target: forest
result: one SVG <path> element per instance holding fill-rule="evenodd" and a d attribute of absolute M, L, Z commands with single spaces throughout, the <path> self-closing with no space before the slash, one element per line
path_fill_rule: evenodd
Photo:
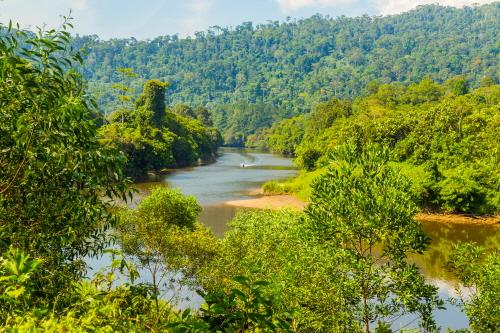
<path fill-rule="evenodd" d="M 351 142 L 360 147 L 373 143 L 391 148 L 391 163 L 412 180 L 412 190 L 422 207 L 430 210 L 476 214 L 497 214 L 500 210 L 500 141 L 500 85 L 495 85 L 493 80 L 484 80 L 481 87 L 469 91 L 468 82 L 463 78 L 458 77 L 439 85 L 429 78 L 407 86 L 398 83 L 381 85 L 374 82 L 370 86 L 371 94 L 358 98 L 353 101 L 334 98 L 313 108 L 312 112 L 281 121 L 268 128 L 248 137 L 247 144 L 266 148 L 279 153 L 294 156 L 296 162 L 304 171 L 297 180 L 282 183 L 270 182 L 264 186 L 269 193 L 298 193 L 307 199 L 309 186 L 312 178 L 308 176 L 324 173 L 332 159 L 332 151 L 339 145 Z"/>
<path fill-rule="evenodd" d="M 212 124 L 206 109 L 200 107 L 193 110 L 187 105 L 178 105 L 173 109 L 167 109 L 165 102 L 165 94 L 169 84 L 156 80 L 145 82 L 143 92 L 136 101 L 135 109 L 131 104 L 132 96 L 128 95 L 129 90 L 126 85 L 118 84 L 118 99 L 124 102 L 115 111 L 111 112 L 99 130 L 101 138 L 125 153 L 127 160 L 125 168 L 125 174 L 137 179 L 146 176 L 148 172 L 154 171 L 158 172 L 166 168 L 183 167 L 215 161 L 217 148 L 223 143 L 220 133 L 214 128 L 210 127 Z M 129 75 L 133 72 L 126 69 L 120 69 Z"/>
<path fill-rule="evenodd" d="M 471 243 L 456 243 L 446 260 L 445 269 L 466 291 L 446 300 L 411 258 L 427 254 L 431 240 L 415 217 L 422 209 L 478 215 L 497 215 L 500 207 L 499 175 L 500 87 L 498 80 L 499 3 L 471 8 L 455 9 L 430 5 L 397 16 L 329 19 L 320 17 L 254 27 L 248 23 L 233 29 L 213 29 L 194 38 L 163 37 L 152 41 L 119 40 L 101 41 L 94 37 L 72 37 L 72 19 L 65 18 L 60 29 L 25 30 L 11 22 L 0 26 L 0 332 L 170 332 L 223 333 L 306 332 L 387 333 L 404 332 L 497 333 L 500 328 L 500 252 L 498 246 L 486 247 Z M 131 181 L 150 172 L 205 163 L 217 158 L 217 149 L 223 142 L 264 148 L 294 157 L 301 170 L 298 179 L 264 184 L 265 191 L 302 194 L 309 201 L 304 210 L 240 210 L 221 238 L 199 221 L 203 209 L 194 197 L 170 187 L 154 187 L 137 203 L 129 205 L 136 191 Z M 467 317 L 468 328 L 456 330 L 437 324 L 436 311 L 455 306 Z M 202 301 L 198 308 L 181 308 L 172 292 L 181 287 L 196 291 Z M 89 260 L 106 256 L 109 264 L 92 273 Z M 89 52 L 74 47 L 94 43 Z"/>
<path fill-rule="evenodd" d="M 74 44 L 77 48 L 86 47 L 83 73 L 104 112 L 112 112 L 114 102 L 111 86 L 121 80 L 115 68 L 132 68 L 138 75 L 130 82 L 134 92 L 139 96 L 144 80 L 155 79 L 171 83 L 166 104 L 184 104 L 207 107 L 212 112 L 215 127 L 222 133 L 226 144 L 241 145 L 248 134 L 252 134 L 257 128 L 270 126 L 273 122 L 309 111 L 314 104 L 326 101 L 333 97 L 344 99 L 356 97 L 365 92 L 369 82 L 377 80 L 381 83 L 399 82 L 407 85 L 422 80 L 426 75 L 440 83 L 458 75 L 466 75 L 472 87 L 478 87 L 485 76 L 498 80 L 498 40 L 500 3 L 460 9 L 434 5 L 424 6 L 400 15 L 379 17 L 333 18 L 318 15 L 305 19 L 254 25 L 250 21 L 233 28 L 215 27 L 187 38 L 181 38 L 176 35 L 159 37 L 151 40 L 121 39 L 101 40 L 96 36 L 82 36 L 75 39 Z"/>

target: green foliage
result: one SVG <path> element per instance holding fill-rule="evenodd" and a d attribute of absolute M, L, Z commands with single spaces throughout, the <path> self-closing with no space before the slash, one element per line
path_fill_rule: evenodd
<path fill-rule="evenodd" d="M 98 133 L 97 127 L 102 121 L 82 79 L 74 70 L 82 60 L 80 54 L 71 50 L 67 19 L 61 29 L 34 33 L 0 25 L 0 251 L 0 332 L 62 332 L 350 332 L 391 332 L 391 321 L 406 313 L 417 314 L 422 330 L 436 330 L 431 311 L 442 306 L 435 290 L 406 258 L 408 254 L 422 254 L 429 241 L 413 218 L 417 210 L 414 193 L 424 205 L 434 205 L 447 210 L 479 213 L 498 212 L 500 205 L 499 161 L 500 95 L 494 77 L 498 3 L 460 10 L 429 5 L 403 15 L 380 18 L 331 19 L 318 16 L 299 21 L 253 27 L 248 22 L 232 31 L 221 29 L 181 40 L 169 36 L 146 42 L 113 40 L 105 43 L 85 37 L 72 42 L 76 45 L 90 39 L 94 46 L 87 58 L 91 69 L 106 72 L 118 64 L 131 66 L 117 70 L 118 83 L 99 81 L 100 87 L 114 88 L 119 104 Z M 297 180 L 264 185 L 267 193 L 297 192 L 316 175 L 306 213 L 260 211 L 240 213 L 223 240 L 218 240 L 196 221 L 201 209 L 194 199 L 175 190 L 156 189 L 134 209 L 120 210 L 116 221 L 113 199 L 126 199 L 127 185 L 122 170 L 127 155 L 126 173 L 135 175 L 212 158 L 222 138 L 212 124 L 224 131 L 226 144 L 240 145 L 249 142 L 297 157 L 297 161 L 305 170 Z M 488 255 L 468 244 L 457 249 L 448 266 L 473 293 L 457 301 L 469 317 L 472 332 L 497 332 L 499 327 L 500 262 L 497 251 Z M 162 297 L 178 282 L 204 288 L 201 312 L 177 311 Z M 126 48 L 137 59 L 150 58 L 155 76 L 143 65 L 138 72 L 162 79 L 147 81 L 134 109 L 132 96 L 143 80 L 134 76 Z M 113 252 L 111 268 L 85 280 L 83 257 Z M 111 225 L 125 254 L 116 260 L 117 251 L 103 251 Z M 306 110 L 313 102 L 318 104 L 310 114 L 293 117 L 251 136 L 257 129 Z M 166 106 L 167 79 L 173 85 L 168 101 L 211 106 L 194 108 L 178 103 L 171 113 Z M 365 89 L 370 95 L 350 101 L 334 98 L 355 96 Z M 142 272 L 147 271 L 152 283 L 140 282 Z M 430 78 L 452 79 L 440 86 Z"/>
<path fill-rule="evenodd" d="M 447 177 L 437 184 L 439 191 L 439 199 L 442 203 L 442 207 L 450 211 L 475 212 L 479 213 L 491 211 L 491 207 L 488 207 L 487 194 L 487 190 L 481 185 L 481 181 L 485 175 L 480 170 L 469 168 L 458 167 L 447 174 Z"/>
<path fill-rule="evenodd" d="M 53 309 L 39 306 L 34 300 L 32 296 L 38 292 L 39 286 L 32 280 L 32 276 L 39 267 L 40 261 L 28 258 L 21 251 L 12 249 L 3 258 L 0 274 L 0 289 L 4 292 L 0 302 L 2 310 L 2 322 L 0 330 L 8 332 L 58 332 L 62 331 L 83 332 L 147 331 L 161 329 L 173 318 L 173 310 L 169 307 L 164 307 L 161 313 L 152 311 L 153 292 L 150 286 L 143 284 L 135 285 L 128 283 L 113 287 L 116 276 L 114 271 L 119 270 L 122 274 L 126 274 L 128 265 L 117 265 L 113 263 L 112 270 L 106 274 L 97 274 L 96 278 L 90 281 L 84 279 L 72 282 L 69 301 L 63 309 Z"/>
<path fill-rule="evenodd" d="M 114 145 L 125 153 L 127 157 L 126 174 L 138 178 L 145 176 L 148 171 L 158 171 L 170 167 L 188 166 L 198 162 L 206 162 L 214 159 L 218 147 L 223 143 L 218 131 L 213 128 L 207 128 L 197 120 L 170 112 L 166 109 L 164 97 L 168 84 L 155 80 L 145 82 L 144 91 L 136 102 L 137 108 L 133 110 L 121 109 L 109 117 L 111 123 L 102 127 L 100 131 L 106 142 Z M 197 108 L 200 119 L 207 122 L 206 115 L 207 110 Z M 183 114 L 179 109 L 190 108 L 186 106 L 175 106 L 174 111 Z"/>
<path fill-rule="evenodd" d="M 341 101 L 336 98 L 332 98 L 332 99 L 326 102 L 317 105 L 314 109 L 309 116 L 308 121 L 306 134 L 307 140 L 317 135 L 324 130 L 332 126 L 333 123 L 336 119 L 348 116 L 351 114 L 351 103 L 345 101 Z"/>
<path fill-rule="evenodd" d="M 227 144 L 241 144 L 241 135 L 247 136 L 260 127 L 270 127 L 269 118 L 278 120 L 291 117 L 309 110 L 311 106 L 335 97 L 346 99 L 361 95 L 369 82 L 377 80 L 379 84 L 401 82 L 407 85 L 418 81 L 427 76 L 441 83 L 457 75 L 466 75 L 471 87 L 478 87 L 483 77 L 492 77 L 498 84 L 498 23 L 499 3 L 460 9 L 433 5 L 423 6 L 403 14 L 381 17 L 362 16 L 353 18 L 343 17 L 332 18 L 315 15 L 309 18 L 255 25 L 250 22 L 231 28 L 213 27 L 192 37 L 163 36 L 143 41 L 132 38 L 126 39 L 100 40 L 97 36 L 77 37 L 74 42 L 77 47 L 87 46 L 85 75 L 96 92 L 104 91 L 99 103 L 109 112 L 115 108 L 110 86 L 114 84 L 113 75 L 117 67 L 132 68 L 144 78 L 154 77 L 171 83 L 171 92 L 167 98 L 167 103 L 176 104 L 203 105 L 212 110 L 216 127 L 224 134 Z M 138 77 L 131 83 L 138 94 L 144 80 Z M 241 103 L 255 109 L 247 117 L 243 117 Z"/>
<path fill-rule="evenodd" d="M 135 262 L 140 269 L 147 271 L 151 278 L 157 308 L 160 307 L 158 299 L 164 296 L 168 289 L 173 289 L 175 283 L 189 282 L 197 271 L 215 255 L 217 242 L 209 230 L 199 224 L 196 219 L 201 210 L 194 197 L 182 195 L 179 191 L 163 188 L 155 188 L 149 196 L 143 199 L 135 210 L 128 209 L 121 212 L 120 221 L 116 229 L 115 235 L 124 253 L 130 257 L 130 261 Z M 181 273 L 180 279 L 176 277 L 176 273 Z"/>
<path fill-rule="evenodd" d="M 124 161 L 123 155 L 98 140 L 96 112 L 93 100 L 88 97 L 84 81 L 74 70 L 81 62 L 81 55 L 71 49 L 69 29 L 72 25 L 65 19 L 61 30 L 39 30 L 36 34 L 16 28 L 0 26 L 0 164 L 0 251 L 4 252 L 12 246 L 44 262 L 43 268 L 34 273 L 33 279 L 39 287 L 32 297 L 63 304 L 66 290 L 71 282 L 84 274 L 85 266 L 81 259 L 86 256 L 96 254 L 105 244 L 106 231 L 115 219 L 109 212 L 112 205 L 109 197 L 125 197 L 127 185 L 121 172 Z"/>
<path fill-rule="evenodd" d="M 285 194 L 292 193 L 291 187 L 286 184 L 286 183 L 275 181 L 269 181 L 265 183 L 264 183 L 262 187 L 262 189 L 266 195 L 270 195 Z"/>
<path fill-rule="evenodd" d="M 118 100 L 120 104 L 120 108 L 113 112 L 108 115 L 108 121 L 113 122 L 121 121 L 122 124 L 126 121 L 130 121 L 130 119 L 125 119 L 129 114 L 131 107 L 131 103 L 133 99 L 132 92 L 129 81 L 137 75 L 130 68 L 118 68 L 116 72 L 120 77 L 121 82 L 113 84 L 111 88 L 115 90 Z"/>
<path fill-rule="evenodd" d="M 136 102 L 138 108 L 138 112 L 143 115 L 141 120 L 146 122 L 140 125 L 150 125 L 156 128 L 161 128 L 163 125 L 163 120 L 165 113 L 165 95 L 168 84 L 157 80 L 148 80 L 144 85 L 144 89 L 142 94 Z"/>
<path fill-rule="evenodd" d="M 308 201 L 310 197 L 311 193 L 311 189 L 310 185 L 315 179 L 321 175 L 326 172 L 326 168 L 322 168 L 309 172 L 302 170 L 296 178 L 278 182 L 279 181 L 270 181 L 265 183 L 262 187 L 264 193 L 273 195 L 280 194 L 293 194 L 304 201 Z"/>
<path fill-rule="evenodd" d="M 274 312 L 274 299 L 262 291 L 269 283 L 258 281 L 253 283 L 243 276 L 234 278 L 241 285 L 228 294 L 218 293 L 201 293 L 207 302 L 202 308 L 201 313 L 179 312 L 173 309 L 171 304 L 160 298 L 159 289 L 164 284 L 153 275 L 152 283 L 136 283 L 139 279 L 138 271 L 130 261 L 115 256 L 121 254 L 115 250 L 109 251 L 114 255 L 109 270 L 97 273 L 92 280 L 79 279 L 70 283 L 65 307 L 57 309 L 45 302 L 41 303 L 33 297 L 41 288 L 33 278 L 43 264 L 40 260 L 30 258 L 18 249 L 11 248 L 0 259 L 0 309 L 0 331 L 13 332 L 58 332 L 62 331 L 81 332 L 214 332 L 238 332 L 242 330 L 260 332 L 287 332 L 290 325 L 287 317 L 279 316 Z M 181 267 L 199 268 L 215 254 L 210 247 L 215 241 L 209 232 L 195 223 L 199 208 L 193 198 L 182 196 L 179 192 L 165 189 L 157 189 L 133 211 L 122 214 L 124 218 L 118 228 L 122 246 L 142 267 L 153 264 L 155 273 L 160 269 L 157 264 L 164 265 L 170 272 Z M 190 274 L 188 270 L 181 270 L 184 275 Z M 151 215 L 150 210 L 156 211 Z"/>
<path fill-rule="evenodd" d="M 29 307 L 31 292 L 33 289 L 33 284 L 30 280 L 31 276 L 42 262 L 39 260 L 31 260 L 29 257 L 19 250 L 11 247 L 3 256 L 0 261 L 0 292 L 2 296 L 0 296 L 0 319 L 3 321 L 7 320 L 7 316 L 22 313 L 23 309 Z"/>
<path fill-rule="evenodd" d="M 415 313 L 420 319 L 420 326 L 427 331 L 436 329 L 432 314 L 432 310 L 443 305 L 437 296 L 437 288 L 427 284 L 416 266 L 407 262 L 407 255 L 412 253 L 421 254 L 426 248 L 429 241 L 414 218 L 417 208 L 410 193 L 410 182 L 388 164 L 389 151 L 373 145 L 368 145 L 361 149 L 352 144 L 337 147 L 333 152 L 332 163 L 326 174 L 314 181 L 310 204 L 306 209 L 306 214 L 310 217 L 317 237 L 327 246 L 341 254 L 339 269 L 337 274 L 343 274 L 354 285 L 355 293 L 351 300 L 355 303 L 352 310 L 356 319 L 362 323 L 366 332 L 377 323 L 391 323 L 392 319 L 406 313 Z"/>
<path fill-rule="evenodd" d="M 199 275 L 200 281 L 205 290 L 216 293 L 224 291 L 228 293 L 238 285 L 226 277 L 244 275 L 254 281 L 265 280 L 271 283 L 270 288 L 266 288 L 265 293 L 275 299 L 273 307 L 275 314 L 281 319 L 291 317 L 293 330 L 300 332 L 356 331 L 359 326 L 354 319 L 350 308 L 353 286 L 348 284 L 344 276 L 337 274 L 339 265 L 338 256 L 316 242 L 308 220 L 300 213 L 285 210 L 283 211 L 242 211 L 230 224 L 231 228 L 222 240 L 219 254 Z"/>
<path fill-rule="evenodd" d="M 246 145 L 249 146 L 265 148 L 269 149 L 273 152 L 295 157 L 295 149 L 303 139 L 304 133 L 303 129 L 304 127 L 304 119 L 302 116 L 298 116 L 275 123 L 270 129 L 266 129 L 248 137 L 246 141 Z"/>
<path fill-rule="evenodd" d="M 157 229 L 163 229 L 169 226 L 176 226 L 188 228 L 194 228 L 198 216 L 201 211 L 201 207 L 197 203 L 195 198 L 191 196 L 184 196 L 177 190 L 172 190 L 159 187 L 152 190 L 151 194 L 142 200 L 135 210 L 135 218 L 142 220 L 144 222 L 159 224 Z"/>
<path fill-rule="evenodd" d="M 466 80 L 462 78 L 459 79 L 451 81 L 451 88 L 453 93 L 458 96 L 467 94 L 469 91 L 469 89 L 468 84 Z"/>
<path fill-rule="evenodd" d="M 287 149 L 296 155 L 296 164 L 306 170 L 321 168 L 328 163 L 330 151 L 342 143 L 353 141 L 360 146 L 372 143 L 384 145 L 392 149 L 391 158 L 413 182 L 413 191 L 419 195 L 419 202 L 423 207 L 445 211 L 479 214 L 497 213 L 500 209 L 500 176 L 498 166 L 500 162 L 500 147 L 498 142 L 500 119 L 500 85 L 495 85 L 479 88 L 459 96 L 452 89 L 457 82 L 464 82 L 461 77 L 444 85 L 440 85 L 427 78 L 420 82 L 406 87 L 399 84 L 379 85 L 372 95 L 358 98 L 349 106 L 347 102 L 340 104 L 337 100 L 319 105 L 309 114 L 301 116 L 302 122 L 282 121 L 263 131 L 258 139 L 272 150 L 282 152 L 282 142 L 289 142 Z M 294 134 L 299 138 L 299 143 L 288 141 Z"/>
<path fill-rule="evenodd" d="M 185 104 L 179 104 L 175 105 L 172 111 L 172 112 L 181 116 L 193 118 L 195 118 L 195 114 L 191 107 Z"/>
<path fill-rule="evenodd" d="M 245 102 L 239 102 L 215 107 L 212 112 L 212 116 L 215 127 L 219 129 L 223 134 L 223 138 L 225 145 L 243 147 L 249 136 L 253 134 L 258 128 L 271 126 L 276 120 L 284 118 L 284 116 L 279 115 L 280 111 L 276 107 L 260 103 L 252 104 Z"/>
<path fill-rule="evenodd" d="M 299 163 L 298 163 L 301 167 L 307 171 L 311 171 L 315 169 L 316 163 L 318 160 L 322 155 L 322 154 L 319 150 L 312 148 L 307 148 L 302 152 L 300 156 Z"/>
<path fill-rule="evenodd" d="M 243 276 L 237 276 L 232 279 L 239 285 L 238 288 L 234 288 L 228 293 L 221 292 L 211 293 L 201 293 L 206 302 L 205 306 L 201 310 L 203 319 L 209 324 L 210 332 L 291 332 L 290 328 L 291 324 L 286 317 L 280 318 L 274 311 L 275 301 L 271 296 L 265 293 L 265 288 L 269 287 L 269 283 L 264 281 L 257 281 L 253 282 Z"/>
<path fill-rule="evenodd" d="M 500 309 L 498 306 L 498 300 L 500 297 L 500 253 L 496 251 L 488 253 L 473 244 L 461 244 L 456 247 L 454 253 L 450 258 L 448 264 L 449 269 L 453 272 L 470 293 L 470 296 L 459 291 L 460 298 L 456 301 L 462 308 L 469 318 L 471 331 L 479 333 L 490 333 L 497 332 L 500 328 Z"/>

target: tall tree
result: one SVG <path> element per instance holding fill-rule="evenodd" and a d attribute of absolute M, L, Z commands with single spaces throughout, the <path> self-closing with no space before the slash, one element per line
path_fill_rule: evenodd
<path fill-rule="evenodd" d="M 166 104 L 165 103 L 165 95 L 168 83 L 157 80 L 148 80 L 144 85 L 144 89 L 142 94 L 138 100 L 137 104 L 142 110 L 140 111 L 144 113 L 145 120 L 149 122 L 153 126 L 161 129 L 165 115 Z"/>
<path fill-rule="evenodd" d="M 480 6 L 457 8 L 429 5 L 401 14 L 381 17 L 341 17 L 333 18 L 316 15 L 304 19 L 256 25 L 245 23 L 217 34 L 200 33 L 188 38 L 173 36 L 161 36 L 148 41 L 129 39 L 100 40 L 94 36 L 78 37 L 74 44 L 89 46 L 85 74 L 96 92 L 105 92 L 99 102 L 108 110 L 114 109 L 115 99 L 110 88 L 116 67 L 131 67 L 143 77 L 158 78 L 173 83 L 166 101 L 173 104 L 203 105 L 213 110 L 227 104 L 236 105 L 242 102 L 257 106 L 261 104 L 275 107 L 255 115 L 256 120 L 246 121 L 254 115 L 242 117 L 238 107 L 228 108 L 227 117 L 230 123 L 239 121 L 245 129 L 244 135 L 252 134 L 257 128 L 270 125 L 265 118 L 283 119 L 308 111 L 312 105 L 337 97 L 343 99 L 355 97 L 363 93 L 368 82 L 376 80 L 381 84 L 397 81 L 407 85 L 418 81 L 427 75 L 436 81 L 443 82 L 457 75 L 466 75 L 471 87 L 477 87 L 485 75 L 498 82 L 498 51 L 500 6 L 497 2 Z M 229 135 L 236 139 L 241 129 L 216 122 L 214 116 L 214 123 L 229 139 L 227 143 L 235 143 Z M 136 88 L 143 84 L 143 78 L 136 78 L 132 84 Z"/>
<path fill-rule="evenodd" d="M 327 173 L 314 181 L 311 202 L 306 211 L 313 223 L 318 239 L 334 251 L 343 255 L 343 264 L 338 267 L 344 270 L 343 274 L 351 280 L 357 291 L 357 301 L 352 310 L 356 317 L 363 324 L 365 333 L 369 333 L 376 324 L 379 329 L 388 328 L 393 320 L 404 314 L 416 314 L 420 319 L 420 326 L 427 330 L 436 329 L 432 314 L 433 309 L 442 305 L 437 296 L 437 288 L 427 284 L 416 266 L 407 262 L 408 253 L 423 253 L 429 241 L 414 218 L 417 209 L 410 194 L 410 182 L 388 165 L 388 150 L 369 145 L 362 151 L 353 144 L 338 147 L 335 152 L 332 164 Z"/>
<path fill-rule="evenodd" d="M 13 246 L 43 261 L 43 268 L 36 273 L 37 292 L 35 296 L 61 301 L 61 291 L 70 286 L 74 279 L 85 274 L 85 265 L 81 258 L 97 253 L 104 245 L 106 231 L 114 219 L 110 213 L 111 202 L 109 198 L 116 196 L 125 197 L 126 184 L 122 175 L 123 155 L 102 144 L 98 139 L 94 103 L 87 95 L 84 82 L 74 69 L 81 63 L 81 55 L 71 49 L 70 24 L 66 19 L 60 31 L 44 31 L 40 29 L 36 34 L 16 28 L 0 26 L 0 118 L 0 251 L 4 252 L 9 246 Z"/>
<path fill-rule="evenodd" d="M 133 262 L 151 278 L 157 312 L 161 312 L 161 298 L 165 298 L 167 291 L 172 292 L 181 284 L 192 277 L 202 264 L 206 264 L 216 252 L 215 247 L 217 243 L 210 231 L 196 221 L 201 210 L 194 197 L 181 195 L 180 191 L 161 187 L 153 189 L 152 194 L 142 200 L 135 210 L 125 210 L 120 213 L 121 218 L 115 233 L 125 254 L 130 255 Z M 167 303 L 162 306 L 169 306 Z"/>
<path fill-rule="evenodd" d="M 131 110 L 131 103 L 133 99 L 132 90 L 130 86 L 130 80 L 138 75 L 133 72 L 131 68 L 117 68 L 116 73 L 120 78 L 120 82 L 112 85 L 112 89 L 114 89 L 116 93 L 119 104 L 119 108 L 110 114 L 109 119 L 110 121 L 114 121 L 118 119 L 122 123 L 124 123 L 127 116 Z"/>

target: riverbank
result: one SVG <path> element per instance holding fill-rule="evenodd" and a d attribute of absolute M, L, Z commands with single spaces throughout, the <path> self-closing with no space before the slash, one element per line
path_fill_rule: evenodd
<path fill-rule="evenodd" d="M 244 208 L 267 209 L 271 209 L 275 210 L 285 208 L 301 211 L 304 209 L 307 203 L 291 195 L 274 195 L 270 196 L 263 196 L 258 198 L 228 201 L 224 203 L 231 206 Z"/>
<path fill-rule="evenodd" d="M 261 189 L 250 190 L 249 194 L 257 197 L 250 199 L 236 200 L 224 202 L 225 204 L 236 207 L 260 209 L 270 209 L 274 210 L 287 208 L 302 212 L 308 203 L 292 195 L 264 195 Z M 457 214 L 447 214 L 427 213 L 418 213 L 416 217 L 418 221 L 427 222 L 448 223 L 457 224 L 467 224 L 472 225 L 476 224 L 485 225 L 492 225 L 500 228 L 500 216 L 473 216 Z"/>

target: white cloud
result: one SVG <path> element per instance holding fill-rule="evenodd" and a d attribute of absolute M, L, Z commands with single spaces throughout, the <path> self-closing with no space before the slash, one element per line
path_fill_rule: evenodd
<path fill-rule="evenodd" d="M 474 4 L 484 4 L 493 2 L 498 0 L 366 0 L 366 5 L 373 5 L 377 12 L 385 15 L 399 13 L 410 10 L 420 5 L 433 4 L 440 4 L 446 6 L 460 7 L 473 5 Z M 358 0 L 276 0 L 283 12 L 288 12 L 298 10 L 307 7 L 328 7 L 352 5 L 360 5 L 362 2 Z"/>
<path fill-rule="evenodd" d="M 282 10 L 286 12 L 297 10 L 306 7 L 316 6 L 331 7 L 338 5 L 347 5 L 358 1 L 352 0 L 277 0 L 278 3 Z"/>
<path fill-rule="evenodd" d="M 208 14 L 213 5 L 213 0 L 191 0 L 185 3 L 187 7 L 190 16 L 182 21 L 182 25 L 184 33 L 181 35 L 187 35 L 192 33 L 192 32 L 205 30 L 206 26 L 207 14 Z"/>
<path fill-rule="evenodd" d="M 482 4 L 491 3 L 497 0 L 374 0 L 374 4 L 380 14 L 386 15 L 399 13 L 410 10 L 420 5 L 433 4 L 438 4 L 446 6 L 460 7 L 469 6 L 475 4 Z"/>
<path fill-rule="evenodd" d="M 86 0 L 71 0 L 72 4 L 71 8 L 78 10 L 86 9 L 88 1 Z"/>

